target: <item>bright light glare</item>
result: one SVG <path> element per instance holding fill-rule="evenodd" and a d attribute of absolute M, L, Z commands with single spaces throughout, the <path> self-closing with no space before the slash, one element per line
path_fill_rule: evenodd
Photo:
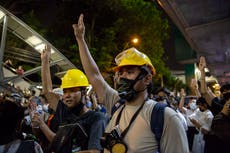
<path fill-rule="evenodd" d="M 55 53 L 55 52 L 52 48 L 51 50 L 51 54 Z"/>
<path fill-rule="evenodd" d="M 5 15 L 0 9 L 0 21 Z"/>
<path fill-rule="evenodd" d="M 160 0 L 157 0 L 158 4 L 162 7 L 163 6 Z"/>
<path fill-rule="evenodd" d="M 34 48 L 40 52 L 41 53 L 44 48 L 45 50 L 45 45 L 46 47 L 45 43 L 42 43 L 38 45 L 34 47 Z M 55 50 L 51 48 L 51 54 L 55 53 Z"/>
<path fill-rule="evenodd" d="M 136 42 L 137 44 L 139 40 L 138 39 L 138 38 L 135 38 L 131 41 L 136 44 Z"/>
<path fill-rule="evenodd" d="M 217 83 L 213 85 L 213 88 L 217 90 L 220 89 L 220 85 Z"/>
<path fill-rule="evenodd" d="M 37 45 L 42 43 L 42 40 L 35 36 L 31 36 L 27 38 L 26 41 L 27 42 L 31 44 L 36 46 Z"/>
<path fill-rule="evenodd" d="M 40 52 L 45 48 L 45 44 L 43 43 L 41 44 L 40 44 L 36 46 L 35 45 L 35 49 L 39 51 Z"/>
<path fill-rule="evenodd" d="M 38 85 L 35 87 L 38 89 L 42 89 L 42 86 Z"/>
<path fill-rule="evenodd" d="M 209 72 L 209 69 L 205 67 L 205 69 L 204 67 L 205 72 Z"/>

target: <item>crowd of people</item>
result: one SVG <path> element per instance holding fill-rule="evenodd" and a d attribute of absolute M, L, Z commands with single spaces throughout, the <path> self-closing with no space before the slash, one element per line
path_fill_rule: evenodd
<path fill-rule="evenodd" d="M 74 33 L 79 49 L 80 58 L 83 66 L 84 72 L 78 69 L 71 69 L 67 71 L 63 77 L 60 88 L 53 89 L 50 73 L 50 67 L 49 62 L 51 54 L 51 48 L 47 45 L 41 53 L 41 58 L 42 91 L 40 96 L 31 95 L 27 106 L 22 105 L 13 98 L 0 98 L 0 153 L 42 153 L 98 153 L 102 152 L 121 153 L 215 153 L 227 153 L 229 144 L 230 132 L 229 116 L 230 114 L 230 84 L 223 84 L 220 90 L 223 97 L 217 97 L 207 86 L 204 69 L 206 65 L 205 57 L 200 57 L 199 62 L 199 69 L 201 73 L 201 77 L 198 82 L 192 81 L 190 86 L 192 91 L 197 94 L 187 98 L 184 89 L 181 89 L 178 95 L 170 91 L 164 87 L 159 88 L 155 93 L 153 90 L 152 79 L 156 73 L 156 70 L 148 56 L 134 48 L 130 48 L 118 54 L 115 59 L 116 65 L 113 69 L 115 74 L 114 83 L 114 87 L 112 87 L 105 81 L 96 63 L 91 55 L 85 40 L 85 28 L 83 20 L 83 15 L 81 14 L 77 24 L 73 24 Z"/>

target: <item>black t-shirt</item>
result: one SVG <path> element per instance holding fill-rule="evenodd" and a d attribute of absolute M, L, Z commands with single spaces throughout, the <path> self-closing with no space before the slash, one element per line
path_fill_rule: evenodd
<path fill-rule="evenodd" d="M 104 114 L 100 112 L 91 111 L 91 110 L 80 116 L 77 116 L 71 112 L 63 102 L 59 101 L 55 116 L 57 121 L 61 124 L 58 125 L 64 125 L 78 122 L 81 125 L 88 136 L 87 145 L 86 144 L 87 147 L 82 149 L 95 149 L 102 150 L 102 148 L 100 144 L 100 139 L 105 129 L 106 123 L 106 118 Z"/>
<path fill-rule="evenodd" d="M 205 135 L 205 153 L 229 153 L 229 149 L 230 143 L 229 138 L 230 140 L 230 117 L 223 114 L 224 113 L 219 113 L 214 117 L 212 122 L 211 131 L 209 135 Z"/>
<path fill-rule="evenodd" d="M 210 109 L 214 116 L 216 115 L 222 110 L 225 103 L 225 101 L 224 100 L 220 100 L 218 97 L 216 97 L 212 100 L 211 107 Z"/>
<path fill-rule="evenodd" d="M 73 117 L 74 117 L 72 113 L 71 112 L 63 102 L 64 101 L 59 101 L 57 107 L 56 111 L 55 116 L 56 121 L 60 124 L 58 125 L 64 124 L 73 123 Z"/>

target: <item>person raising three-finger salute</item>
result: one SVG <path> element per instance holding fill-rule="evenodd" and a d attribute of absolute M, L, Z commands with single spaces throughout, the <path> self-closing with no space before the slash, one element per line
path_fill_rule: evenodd
<path fill-rule="evenodd" d="M 124 102 L 114 113 L 105 131 L 106 137 L 103 138 L 103 144 L 105 148 L 105 152 L 134 153 L 143 153 L 160 151 L 162 153 L 176 152 L 177 153 L 188 153 L 188 145 L 185 131 L 176 112 L 169 108 L 165 108 L 164 115 L 164 122 L 163 133 L 159 144 L 151 129 L 153 113 L 152 115 L 153 108 L 157 102 L 147 98 L 152 84 L 152 78 L 156 72 L 154 67 L 151 61 L 147 55 L 139 51 L 135 48 L 130 48 L 118 54 L 115 59 L 117 66 L 113 68 L 116 74 L 117 72 L 116 84 L 116 90 L 110 87 L 101 74 L 98 67 L 90 53 L 84 38 L 85 36 L 85 28 L 83 20 L 83 14 L 81 14 L 78 21 L 78 24 L 73 24 L 74 35 L 78 44 L 81 61 L 85 72 L 98 97 L 99 100 L 105 104 L 107 110 L 111 113 L 111 108 L 120 100 Z"/>

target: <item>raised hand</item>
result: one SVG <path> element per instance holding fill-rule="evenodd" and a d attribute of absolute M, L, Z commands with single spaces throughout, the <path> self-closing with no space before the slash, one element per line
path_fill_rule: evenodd
<path fill-rule="evenodd" d="M 195 79 L 193 77 L 191 80 L 190 86 L 192 90 L 194 90 L 198 89 L 198 85 Z"/>
<path fill-rule="evenodd" d="M 42 67 L 41 71 L 42 77 L 42 84 L 43 88 L 42 90 L 42 94 L 46 94 L 48 92 L 52 91 L 52 83 L 50 71 L 50 65 L 49 61 L 51 56 L 51 47 L 50 45 L 46 45 L 44 49 L 42 50 L 41 55 L 41 63 Z"/>
<path fill-rule="evenodd" d="M 193 124 L 194 126 L 199 127 L 200 127 L 200 126 L 199 122 L 195 119 L 190 117 L 189 119 Z"/>
<path fill-rule="evenodd" d="M 185 96 L 185 93 L 184 88 L 181 88 L 180 93 L 179 91 L 180 97 Z"/>
<path fill-rule="evenodd" d="M 200 71 L 204 70 L 204 69 L 206 66 L 206 60 L 204 56 L 201 56 L 199 60 L 199 69 Z"/>
<path fill-rule="evenodd" d="M 51 47 L 48 45 L 47 44 L 43 50 L 42 49 L 41 56 L 41 60 L 44 61 L 49 61 L 51 54 Z"/>
<path fill-rule="evenodd" d="M 38 128 L 42 125 L 45 124 L 44 120 L 43 119 L 43 115 L 45 114 L 40 114 L 37 112 L 36 111 L 33 115 L 31 122 L 32 120 L 32 127 L 34 128 Z"/>
<path fill-rule="evenodd" d="M 74 32 L 76 39 L 80 39 L 84 37 L 85 32 L 85 28 L 83 20 L 83 16 L 84 17 L 82 13 L 79 17 L 78 22 L 78 24 L 73 24 L 72 26 L 74 30 Z"/>

